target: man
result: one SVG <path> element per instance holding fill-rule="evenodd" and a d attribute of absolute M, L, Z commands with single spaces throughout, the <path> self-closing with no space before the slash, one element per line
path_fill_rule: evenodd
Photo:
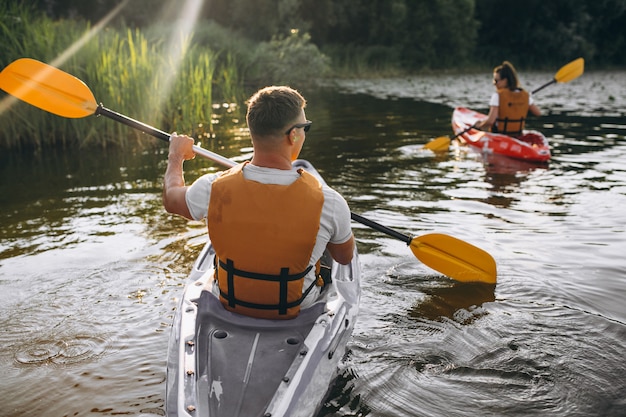
<path fill-rule="evenodd" d="M 216 174 L 206 174 L 187 187 L 183 176 L 183 162 L 195 157 L 192 138 L 174 133 L 171 135 L 167 169 L 164 177 L 163 205 L 167 211 L 191 219 L 207 219 L 208 232 L 218 259 L 216 292 L 227 309 L 250 316 L 274 319 L 284 319 L 296 317 L 300 309 L 310 306 L 321 293 L 323 281 L 318 279 L 319 261 L 326 248 L 337 263 L 346 264 L 353 258 L 354 238 L 351 230 L 350 211 L 345 199 L 329 187 L 321 185 L 312 174 L 292 168 L 292 161 L 298 158 L 311 123 L 305 116 L 306 101 L 297 91 L 285 86 L 262 88 L 249 99 L 246 118 L 254 150 L 252 160 Z"/>

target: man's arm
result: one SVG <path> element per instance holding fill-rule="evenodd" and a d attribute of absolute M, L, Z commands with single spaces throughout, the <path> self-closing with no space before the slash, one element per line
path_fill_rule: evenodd
<path fill-rule="evenodd" d="M 346 264 L 350 263 L 353 257 L 355 244 L 353 235 L 352 234 L 349 240 L 341 244 L 334 244 L 329 242 L 326 246 L 334 260 L 341 264 Z"/>
<path fill-rule="evenodd" d="M 187 189 L 184 178 L 183 167 L 184 160 L 194 159 L 195 155 L 193 148 L 194 140 L 189 136 L 173 133 L 170 138 L 170 142 L 167 168 L 164 176 L 163 193 L 163 205 L 167 212 L 180 215 L 188 219 L 193 219 L 187 205 L 185 197 Z"/>

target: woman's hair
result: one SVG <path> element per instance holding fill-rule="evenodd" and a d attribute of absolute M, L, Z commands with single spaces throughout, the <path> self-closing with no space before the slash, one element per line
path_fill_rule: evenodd
<path fill-rule="evenodd" d="M 494 72 L 499 74 L 501 79 L 507 79 L 507 85 L 510 90 L 522 89 L 519 83 L 519 79 L 518 78 L 517 73 L 514 67 L 511 63 L 504 60 L 502 64 L 494 68 Z"/>
<path fill-rule="evenodd" d="M 275 136 L 284 134 L 284 129 L 290 124 L 297 120 L 301 114 L 302 110 L 306 105 L 306 101 L 298 91 L 286 86 L 273 86 L 271 87 L 266 87 L 256 92 L 248 101 L 248 106 L 246 118 L 251 135 L 256 137 Z"/>

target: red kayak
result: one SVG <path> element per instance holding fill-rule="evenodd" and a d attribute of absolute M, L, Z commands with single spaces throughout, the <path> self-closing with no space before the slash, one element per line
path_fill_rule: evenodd
<path fill-rule="evenodd" d="M 462 142 L 471 146 L 484 153 L 491 154 L 500 154 L 511 158 L 529 161 L 542 162 L 550 161 L 551 155 L 547 140 L 543 134 L 537 131 L 528 130 L 524 130 L 522 134 L 517 136 L 511 136 L 503 134 L 489 132 L 471 128 L 476 122 L 486 118 L 486 115 L 463 107 L 457 107 L 454 111 L 452 117 L 452 128 Z"/>

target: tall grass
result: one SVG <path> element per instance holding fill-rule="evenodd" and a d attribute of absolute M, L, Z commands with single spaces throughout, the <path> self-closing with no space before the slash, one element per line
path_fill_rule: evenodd
<path fill-rule="evenodd" d="M 192 132 L 197 125 L 211 125 L 214 75 L 217 62 L 218 54 L 209 50 L 202 50 L 190 45 L 190 39 L 181 39 L 182 61 L 170 58 L 165 48 L 165 43 L 149 43 L 139 30 L 127 30 L 125 34 L 114 32 L 101 47 L 102 52 L 96 61 L 87 65 L 86 78 L 95 80 L 93 86 L 94 95 L 108 108 L 168 131 Z M 121 125 L 111 127 L 114 140 L 121 141 L 129 136 L 128 128 Z M 137 136 L 142 135 L 137 132 L 132 132 Z"/>
<path fill-rule="evenodd" d="M 148 40 L 139 29 L 108 30 L 101 32 L 85 44 L 80 51 L 63 64 L 62 69 L 80 78 L 89 86 L 97 100 L 108 108 L 164 130 L 197 133 L 202 134 L 213 129 L 214 100 L 242 100 L 243 86 L 236 61 L 232 56 L 193 44 L 191 38 L 178 38 L 181 60 L 170 56 L 171 43 L 162 38 Z M 116 122 L 92 119 L 67 119 L 53 115 L 19 102 L 0 112 L 0 148 L 31 148 L 38 149 L 63 146 L 96 146 L 104 147 L 154 142 L 133 140 L 141 134 Z M 76 21 L 52 21 L 23 7 L 0 5 L 0 33 L 5 40 L 0 47 L 0 62 L 3 68 L 17 58 L 30 57 L 49 63 L 90 29 L 88 23 Z M 1 100 L 7 95 L 2 93 Z"/>

